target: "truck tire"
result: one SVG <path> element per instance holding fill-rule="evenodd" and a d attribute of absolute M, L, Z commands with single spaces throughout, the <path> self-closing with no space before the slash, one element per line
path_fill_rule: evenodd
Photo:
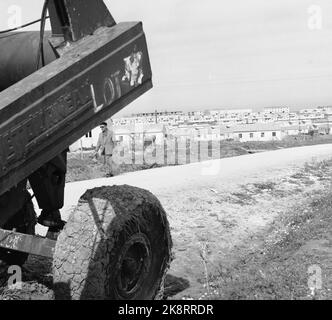
<path fill-rule="evenodd" d="M 35 226 L 37 222 L 36 214 L 34 208 L 31 198 L 30 193 L 26 190 L 26 202 L 23 208 L 11 219 L 7 222 L 3 229 L 7 230 L 11 230 L 16 229 L 17 232 L 31 235 L 35 235 Z M 30 254 L 2 248 L 0 250 L 0 262 L 6 263 L 8 265 L 15 265 L 22 266 L 26 261 L 29 255 Z"/>
<path fill-rule="evenodd" d="M 55 251 L 53 265 L 54 289 L 56 299 L 111 300 L 157 299 L 161 297 L 165 278 L 172 256 L 171 252 L 172 244 L 169 226 L 165 212 L 157 198 L 148 191 L 130 186 L 120 186 L 104 187 L 88 190 L 81 198 L 76 208 L 70 216 L 64 229 L 59 235 Z"/>

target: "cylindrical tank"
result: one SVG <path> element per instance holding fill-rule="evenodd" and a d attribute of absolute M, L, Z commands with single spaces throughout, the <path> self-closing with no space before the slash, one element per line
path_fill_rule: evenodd
<path fill-rule="evenodd" d="M 30 32 L 25 32 L 9 33 L 0 35 L 0 92 L 36 71 L 39 43 L 40 35 L 39 31 L 34 31 Z M 50 32 L 45 32 L 44 45 L 44 49 L 45 63 L 48 64 L 56 59 L 56 55 L 48 41 L 51 34 Z M 40 66 L 41 68 L 41 61 Z"/>

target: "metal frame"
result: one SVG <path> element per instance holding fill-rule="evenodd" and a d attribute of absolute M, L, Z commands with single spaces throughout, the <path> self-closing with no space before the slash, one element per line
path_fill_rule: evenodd
<path fill-rule="evenodd" d="M 52 258 L 54 254 L 56 243 L 56 241 L 47 238 L 29 235 L 7 230 L 0 229 L 0 248 L 3 248 L 23 252 L 41 256 Z"/>
<path fill-rule="evenodd" d="M 48 8 L 50 15 L 51 24 L 53 36 L 58 37 L 63 37 L 65 41 L 77 41 L 85 36 L 93 34 L 94 31 L 102 26 L 107 27 L 111 27 L 115 25 L 115 21 L 102 0 L 85 1 L 79 0 L 49 0 Z"/>
<path fill-rule="evenodd" d="M 53 62 L 0 93 L 0 117 L 2 121 L 0 125 L 0 195 L 9 190 L 65 150 L 72 144 L 103 121 L 113 115 L 152 87 L 151 70 L 146 42 L 141 23 L 131 22 L 118 24 L 111 28 L 103 28 L 96 34 L 81 40 L 72 44 L 70 50 Z M 144 78 L 140 84 L 132 85 L 128 82 L 123 80 L 126 68 L 124 59 L 131 56 L 135 50 L 141 52 L 144 58 L 143 62 Z M 112 87 L 105 85 L 110 82 L 114 83 Z"/>

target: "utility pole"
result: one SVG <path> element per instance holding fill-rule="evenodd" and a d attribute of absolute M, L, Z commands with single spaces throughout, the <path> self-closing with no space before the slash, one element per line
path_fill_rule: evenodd
<path fill-rule="evenodd" d="M 155 110 L 155 122 L 157 125 L 158 121 L 157 110 Z"/>
<path fill-rule="evenodd" d="M 328 112 L 325 114 L 327 121 L 327 134 L 330 134 L 330 121 L 328 120 L 330 120 Z"/>

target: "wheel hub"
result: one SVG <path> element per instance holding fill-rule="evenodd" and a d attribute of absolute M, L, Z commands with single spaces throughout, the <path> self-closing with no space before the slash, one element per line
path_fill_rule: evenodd
<path fill-rule="evenodd" d="M 125 299 L 129 299 L 133 296 L 140 290 L 141 286 L 150 270 L 151 264 L 151 251 L 148 238 L 143 234 L 136 234 L 127 241 L 122 248 L 122 253 L 119 258 L 118 262 L 117 283 L 117 289 L 118 293 L 121 297 Z"/>

